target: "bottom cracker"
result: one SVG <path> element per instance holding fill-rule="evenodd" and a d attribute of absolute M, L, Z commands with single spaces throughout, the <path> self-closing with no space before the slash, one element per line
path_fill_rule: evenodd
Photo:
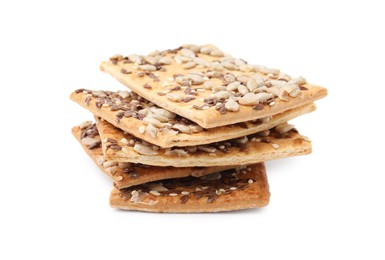
<path fill-rule="evenodd" d="M 111 207 L 121 209 L 154 212 L 188 213 L 189 212 L 214 212 L 238 210 L 265 206 L 269 203 L 270 193 L 264 163 L 259 163 L 250 166 L 234 169 L 197 178 L 193 177 L 166 180 L 135 186 L 120 190 L 113 188 L 110 197 L 110 203 Z"/>

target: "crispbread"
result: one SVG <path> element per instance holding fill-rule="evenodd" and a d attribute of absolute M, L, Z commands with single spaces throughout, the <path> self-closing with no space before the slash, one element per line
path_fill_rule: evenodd
<path fill-rule="evenodd" d="M 214 46 L 209 45 L 201 47 L 190 45 L 182 48 L 160 52 L 155 52 L 146 57 L 135 55 L 125 57 L 118 55 L 111 57 L 109 61 L 102 62 L 100 69 L 108 73 L 135 92 L 159 106 L 191 120 L 204 128 L 210 128 L 258 119 L 281 113 L 287 110 L 310 103 L 327 95 L 327 89 L 306 83 L 302 77 L 294 79 L 278 70 L 254 65 L 249 65 L 243 60 L 226 56 Z M 227 84 L 234 82 L 234 77 L 243 87 L 234 89 Z M 189 63 L 194 61 L 197 66 L 187 69 Z M 230 98 L 237 103 L 232 102 L 226 104 Z M 259 99 L 259 105 L 255 106 L 257 102 L 255 98 Z M 231 98 L 227 90 L 227 86 L 231 94 Z M 265 93 L 257 96 L 256 93 Z M 251 83 L 247 82 L 252 78 Z M 204 82 L 213 82 L 209 84 Z"/>
<path fill-rule="evenodd" d="M 241 170 L 237 170 L 214 174 L 205 176 L 206 180 L 192 177 L 167 180 L 146 185 L 141 185 L 121 190 L 113 189 L 110 196 L 110 203 L 111 207 L 127 210 L 134 210 L 154 212 L 212 212 L 236 210 L 266 206 L 269 202 L 270 194 L 264 163 L 254 164 Z"/>
<path fill-rule="evenodd" d="M 240 123 L 232 125 L 213 128 L 205 130 L 194 123 L 162 109 L 148 101 L 147 101 L 133 93 L 104 91 L 93 91 L 81 89 L 72 93 L 70 98 L 77 103 L 87 109 L 94 114 L 106 120 L 110 123 L 136 137 L 161 147 L 166 148 L 177 146 L 190 146 L 206 144 L 232 139 L 266 130 L 288 121 L 303 114 L 311 112 L 315 110 L 315 105 L 312 103 L 286 111 L 268 118 Z M 151 120 L 157 120 L 150 115 L 155 117 L 167 113 L 171 118 L 164 117 L 165 122 L 155 121 L 157 125 L 152 124 L 151 121 L 145 122 L 147 117 Z M 125 116 L 120 116 L 129 108 L 130 113 Z M 159 114 L 152 114 L 151 110 Z M 177 130 L 179 125 L 179 132 Z M 154 131 L 147 131 L 150 129 Z M 180 127 L 186 128 L 186 130 Z"/>
<path fill-rule="evenodd" d="M 140 163 L 148 165 L 161 166 L 188 167 L 198 166 L 202 167 L 232 165 L 245 165 L 298 155 L 303 155 L 311 152 L 311 143 L 306 137 L 302 136 L 294 129 L 282 134 L 277 134 L 276 131 L 266 131 L 246 137 L 201 146 L 181 147 L 163 149 L 136 138 L 115 127 L 106 121 L 95 117 L 98 130 L 102 140 L 102 146 L 106 159 L 117 162 L 125 162 Z"/>
<path fill-rule="evenodd" d="M 192 176 L 198 177 L 232 168 L 224 166 L 218 167 L 182 167 L 178 168 L 174 167 L 166 167 L 148 166 L 139 164 L 123 163 L 112 163 L 105 160 L 101 146 L 95 146 L 91 149 L 89 148 L 92 143 L 88 145 L 82 143 L 82 139 L 89 137 L 85 133 L 82 138 L 82 132 L 86 132 L 87 130 L 91 130 L 93 138 L 98 142 L 100 139 L 96 129 L 95 125 L 90 123 L 88 126 L 82 129 L 78 126 L 72 127 L 72 133 L 82 146 L 85 151 L 105 174 L 113 179 L 116 188 L 120 189 L 142 184 L 144 183 L 166 179 L 177 178 Z"/>

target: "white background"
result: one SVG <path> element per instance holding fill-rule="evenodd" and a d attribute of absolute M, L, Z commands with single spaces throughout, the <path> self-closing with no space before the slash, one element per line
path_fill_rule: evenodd
<path fill-rule="evenodd" d="M 161 1 L 0 1 L 0 107 L 1 118 L 0 231 L 0 259 L 91 259 L 97 257 L 104 259 L 166 259 L 323 259 L 384 259 L 385 224 L 384 203 L 385 193 L 384 146 L 384 106 L 384 10 L 377 1 L 222 1 Z M 71 127 L 93 116 L 68 99 L 69 93 L 78 88 L 103 89 L 120 89 L 125 88 L 98 70 L 99 63 L 113 54 L 147 53 L 153 50 L 177 47 L 184 43 L 215 44 L 225 51 L 250 62 L 278 68 L 294 76 L 304 76 L 309 82 L 327 87 L 330 95 L 317 103 L 318 110 L 294 121 L 299 131 L 313 140 L 313 153 L 308 156 L 287 159 L 266 163 L 272 196 L 268 208 L 220 214 L 153 214 L 112 210 L 107 203 L 112 183 L 93 164 L 70 134 Z"/>

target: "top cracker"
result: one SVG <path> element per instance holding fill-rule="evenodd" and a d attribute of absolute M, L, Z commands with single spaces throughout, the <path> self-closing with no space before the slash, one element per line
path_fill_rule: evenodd
<path fill-rule="evenodd" d="M 327 95 L 327 89 L 308 84 L 304 78 L 293 78 L 277 69 L 273 69 L 257 65 L 250 65 L 244 60 L 235 58 L 224 53 L 216 47 L 212 45 L 199 46 L 195 45 L 184 45 L 176 49 L 152 52 L 147 56 L 133 54 L 128 56 L 116 55 L 101 64 L 101 69 L 114 77 L 138 94 L 157 105 L 191 120 L 205 128 L 211 128 L 253 120 L 281 113 L 287 110 L 310 103 Z"/>

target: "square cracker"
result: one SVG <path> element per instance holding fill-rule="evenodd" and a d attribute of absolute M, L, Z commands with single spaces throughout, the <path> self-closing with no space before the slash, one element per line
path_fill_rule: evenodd
<path fill-rule="evenodd" d="M 176 49 L 159 52 L 154 52 L 147 56 L 131 55 L 125 57 L 118 55 L 112 57 L 107 61 L 101 63 L 101 70 L 106 72 L 141 96 L 159 106 L 191 120 L 204 128 L 210 128 L 258 119 L 281 113 L 287 110 L 310 103 L 327 95 L 327 89 L 309 84 L 302 78 L 292 78 L 276 69 L 270 69 L 263 66 L 250 65 L 241 59 L 237 59 L 225 54 L 214 46 L 210 45 L 203 46 L 187 45 Z M 243 87 L 232 85 L 236 80 Z M 229 99 L 233 101 L 228 103 Z"/>
<path fill-rule="evenodd" d="M 117 189 L 121 189 L 141 184 L 160 180 L 193 176 L 198 177 L 217 172 L 229 169 L 235 167 L 182 167 L 178 168 L 174 167 L 165 167 L 149 166 L 140 164 L 124 163 L 116 163 L 105 160 L 105 158 L 100 143 L 100 138 L 95 125 L 88 122 L 82 125 L 83 130 L 79 125 L 72 128 L 72 133 L 82 146 L 85 151 L 103 172 L 113 180 Z M 94 141 L 90 140 L 90 138 L 96 139 Z M 82 142 L 83 138 L 87 141 Z"/>
<path fill-rule="evenodd" d="M 71 99 L 94 114 L 104 119 L 115 126 L 136 137 L 161 147 L 166 148 L 177 146 L 190 146 L 207 144 L 236 138 L 252 134 L 272 128 L 303 114 L 311 112 L 315 110 L 315 105 L 311 103 L 285 111 L 285 112 L 261 119 L 208 129 L 204 129 L 189 120 L 183 118 L 163 109 L 131 92 L 123 91 L 118 92 L 106 91 L 94 91 L 81 89 L 72 93 L 70 97 Z"/>
<path fill-rule="evenodd" d="M 236 210 L 266 206 L 269 202 L 270 194 L 264 163 L 260 163 L 240 169 L 230 170 L 226 172 L 216 173 L 199 178 L 190 177 L 178 179 L 173 179 L 131 187 L 127 189 L 119 190 L 113 188 L 110 197 L 110 207 L 127 210 L 133 210 L 155 212 L 215 212 Z"/>
<path fill-rule="evenodd" d="M 232 165 L 245 165 L 288 157 L 307 154 L 311 153 L 311 143 L 308 138 L 300 135 L 295 129 L 287 128 L 285 132 L 277 132 L 283 127 L 277 126 L 275 129 L 269 130 L 246 137 L 215 143 L 208 145 L 184 147 L 177 147 L 164 149 L 134 137 L 115 127 L 106 121 L 102 119 L 95 117 L 98 130 L 101 138 L 104 154 L 107 160 L 118 162 L 125 162 L 140 163 L 148 165 L 161 166 L 188 167 L 198 166 L 202 167 Z"/>

